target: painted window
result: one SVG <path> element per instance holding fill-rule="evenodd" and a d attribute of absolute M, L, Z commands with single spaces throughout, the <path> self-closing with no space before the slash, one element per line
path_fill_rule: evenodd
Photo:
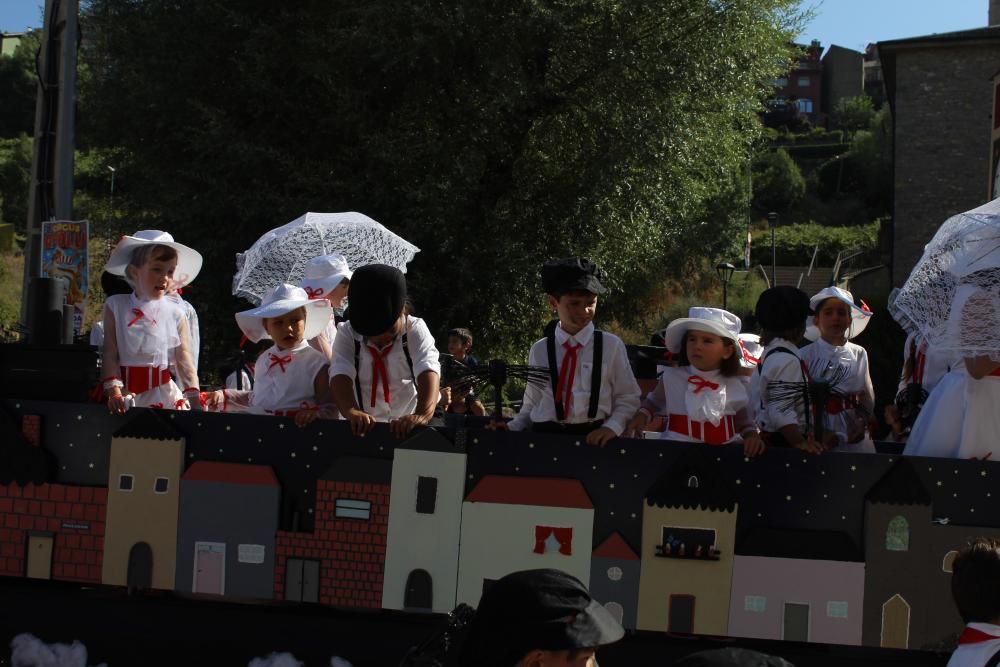
<path fill-rule="evenodd" d="M 827 601 L 827 609 L 826 613 L 828 617 L 835 618 L 848 618 L 848 601 Z"/>
<path fill-rule="evenodd" d="M 438 482 L 437 478 L 420 476 L 418 477 L 416 507 L 416 512 L 423 514 L 432 514 L 435 512 L 437 488 Z"/>
<path fill-rule="evenodd" d="M 166 494 L 169 489 L 169 479 L 165 477 L 156 477 L 154 481 L 154 492 L 158 494 Z"/>
<path fill-rule="evenodd" d="M 338 498 L 335 502 L 335 516 L 341 518 L 348 518 L 369 520 L 371 511 L 371 502 L 362 500 L 342 498 Z"/>
<path fill-rule="evenodd" d="M 688 479 L 687 484 L 688 488 L 699 488 L 699 481 L 697 476 L 691 475 Z"/>
<path fill-rule="evenodd" d="M 885 539 L 885 549 L 891 551 L 908 551 L 909 547 L 909 529 L 908 522 L 904 516 L 897 515 L 888 522 Z"/>
<path fill-rule="evenodd" d="M 746 595 L 744 599 L 744 610 L 751 612 L 764 612 L 766 609 L 766 596 L 750 595 Z"/>
<path fill-rule="evenodd" d="M 615 619 L 620 625 L 623 621 L 624 610 L 621 604 L 612 601 L 607 603 L 604 605 L 606 609 Z"/>
<path fill-rule="evenodd" d="M 562 527 L 542 526 L 540 525 L 535 527 L 535 545 L 533 551 L 538 554 L 557 553 L 564 555 L 572 555 L 572 528 L 568 527 Z"/>
<path fill-rule="evenodd" d="M 119 483 L 118 488 L 122 491 L 132 491 L 134 484 L 134 476 L 130 474 L 121 474 L 119 477 Z"/>
<path fill-rule="evenodd" d="M 942 564 L 942 570 L 947 573 L 953 573 L 953 563 L 958 553 L 955 549 L 946 553 L 943 559 Z"/>
<path fill-rule="evenodd" d="M 704 557 L 715 549 L 716 543 L 716 531 L 711 529 L 692 527 L 685 527 L 663 526 L 661 544 L 657 546 L 657 551 L 662 555 L 692 557 Z"/>
<path fill-rule="evenodd" d="M 613 566 L 608 568 L 607 573 L 608 579 L 612 581 L 620 581 L 623 576 L 623 572 L 621 568 L 617 566 Z"/>

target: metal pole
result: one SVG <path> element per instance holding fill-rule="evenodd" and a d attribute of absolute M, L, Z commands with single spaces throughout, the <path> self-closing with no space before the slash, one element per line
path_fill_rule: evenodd
<path fill-rule="evenodd" d="M 727 295 L 728 281 L 723 281 L 723 310 L 727 310 Z"/>
<path fill-rule="evenodd" d="M 54 191 L 55 215 L 57 219 L 69 220 L 73 219 L 73 181 L 74 163 L 77 47 L 79 39 L 78 20 L 78 0 L 59 0 L 59 20 L 62 26 L 62 33 L 60 37 L 60 54 L 58 107 L 55 140 Z"/>
<path fill-rule="evenodd" d="M 775 226 L 771 226 L 771 231 L 772 259 L 772 283 L 777 286 L 776 273 L 776 249 L 775 230 Z"/>

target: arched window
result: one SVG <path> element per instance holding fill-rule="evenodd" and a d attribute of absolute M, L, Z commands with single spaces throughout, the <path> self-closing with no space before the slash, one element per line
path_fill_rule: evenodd
<path fill-rule="evenodd" d="M 606 609 L 615 619 L 620 625 L 623 621 L 623 615 L 624 611 L 622 605 L 616 602 L 609 602 L 604 605 Z"/>
<path fill-rule="evenodd" d="M 688 479 L 687 484 L 688 488 L 699 488 L 699 481 L 697 475 L 691 475 Z"/>
<path fill-rule="evenodd" d="M 908 551 L 909 547 L 909 529 L 908 522 L 904 516 L 897 515 L 888 522 L 885 539 L 885 549 L 891 551 Z"/>
<path fill-rule="evenodd" d="M 943 559 L 942 564 L 942 568 L 943 572 L 949 573 L 953 573 L 953 563 L 958 552 L 953 550 L 946 553 Z"/>

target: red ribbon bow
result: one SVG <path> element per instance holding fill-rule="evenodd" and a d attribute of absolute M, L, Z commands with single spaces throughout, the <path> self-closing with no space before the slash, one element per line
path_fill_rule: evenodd
<path fill-rule="evenodd" d="M 128 328 L 132 326 L 138 322 L 146 316 L 142 310 L 137 308 L 133 308 L 132 312 L 135 316 L 132 320 L 128 322 L 127 327 Z M 155 319 L 150 318 L 150 320 L 155 326 L 156 322 Z"/>
<path fill-rule="evenodd" d="M 863 312 L 870 313 L 872 312 L 871 309 L 867 303 L 862 299 L 860 300 L 861 304 L 861 308 Z"/>
<path fill-rule="evenodd" d="M 325 293 L 321 288 L 312 288 L 308 286 L 303 288 L 306 291 L 307 295 L 310 300 L 314 300 L 323 298 Z"/>
<path fill-rule="evenodd" d="M 562 344 L 566 352 L 562 362 L 555 392 L 555 402 L 563 404 L 563 417 L 569 417 L 572 406 L 572 389 L 574 382 L 578 359 L 578 351 L 582 348 L 582 344 L 578 343 L 574 345 L 568 340 Z"/>
<path fill-rule="evenodd" d="M 697 394 L 706 388 L 713 391 L 719 389 L 719 384 L 712 382 L 707 379 L 697 375 L 690 375 L 687 381 L 696 387 L 693 393 Z"/>
<path fill-rule="evenodd" d="M 376 404 L 378 384 L 381 379 L 383 390 L 383 397 L 386 404 L 391 404 L 391 395 L 387 371 L 384 360 L 393 347 L 391 343 L 380 352 L 376 347 L 369 345 L 367 347 L 372 357 L 371 401 L 371 407 L 375 407 Z"/>
<path fill-rule="evenodd" d="M 759 365 L 760 359 L 751 355 L 747 349 L 742 339 L 738 339 L 738 343 L 743 353 L 744 358 L 751 363 Z"/>
<path fill-rule="evenodd" d="M 272 353 L 269 353 L 269 360 L 268 373 L 276 366 L 279 366 L 283 374 L 286 370 L 286 365 L 292 362 L 293 358 L 291 354 L 286 355 L 282 357 L 277 356 Z"/>

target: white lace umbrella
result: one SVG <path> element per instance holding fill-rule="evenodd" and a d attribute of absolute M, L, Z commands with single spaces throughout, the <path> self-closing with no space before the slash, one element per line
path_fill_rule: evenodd
<path fill-rule="evenodd" d="M 328 213 L 309 212 L 289 223 L 264 234 L 247 251 L 237 254 L 237 270 L 234 277 L 232 293 L 259 305 L 263 297 L 277 285 L 284 283 L 296 284 L 303 279 L 305 265 L 311 258 L 336 252 L 345 256 L 352 270 L 364 265 L 377 263 L 391 265 L 405 273 L 407 264 L 420 249 L 368 217 L 358 212 Z"/>
<path fill-rule="evenodd" d="M 908 331 L 917 333 L 939 352 L 952 352 L 962 356 L 988 355 L 1000 358 L 1000 200 L 994 200 L 978 208 L 949 218 L 925 247 L 924 254 L 890 305 L 890 310 L 896 320 Z"/>

